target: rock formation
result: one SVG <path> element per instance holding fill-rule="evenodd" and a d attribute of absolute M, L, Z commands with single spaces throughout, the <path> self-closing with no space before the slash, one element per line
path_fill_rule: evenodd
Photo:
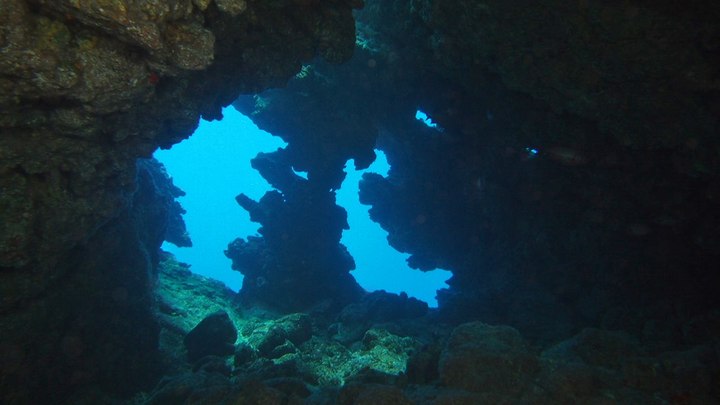
<path fill-rule="evenodd" d="M 371 216 L 389 232 L 390 244 L 411 255 L 410 264 L 421 270 L 439 267 L 453 271 L 450 288 L 440 293 L 441 309 L 455 320 L 481 319 L 495 323 L 509 323 L 534 338 L 550 342 L 590 325 L 641 331 L 650 318 L 673 330 L 683 317 L 717 307 L 718 222 L 718 115 L 719 95 L 717 8 L 633 3 L 607 5 L 581 1 L 571 6 L 552 2 L 484 2 L 456 1 L 369 1 L 358 15 L 358 45 L 352 61 L 336 67 L 320 61 L 308 66 L 283 89 L 271 90 L 233 104 L 264 128 L 288 141 L 293 168 L 332 171 L 324 177 L 341 178 L 341 163 L 353 157 L 364 168 L 374 143 L 387 154 L 392 169 L 387 179 L 368 173 L 361 184 L 361 202 L 372 205 Z M 439 128 L 428 128 L 413 118 L 417 109 L 427 112 Z"/>
<path fill-rule="evenodd" d="M 337 63 L 350 57 L 354 43 L 354 21 L 351 13 L 356 1 L 301 2 L 287 1 L 260 2 L 239 0 L 97 1 L 1 0 L 0 5 L 0 319 L 1 333 L 0 402 L 23 403 L 32 395 L 39 402 L 62 400 L 92 383 L 126 395 L 152 382 L 153 356 L 156 351 L 157 328 L 151 315 L 154 262 L 165 234 L 172 199 L 156 207 L 151 185 L 147 194 L 143 170 L 137 168 L 136 159 L 149 157 L 157 147 L 168 147 L 192 134 L 200 118 L 219 119 L 222 109 L 241 94 L 281 85 L 299 70 L 302 62 L 320 56 Z M 64 360 L 60 351 L 66 336 L 72 359 Z M 115 327 L 125 331 L 111 337 Z M 97 306 L 103 310 L 83 315 Z"/>

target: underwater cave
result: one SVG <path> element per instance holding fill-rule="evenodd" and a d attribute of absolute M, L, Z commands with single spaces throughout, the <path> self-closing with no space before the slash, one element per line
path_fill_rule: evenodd
<path fill-rule="evenodd" d="M 162 248 L 172 253 L 195 273 L 224 282 L 228 287 L 237 292 L 241 288 L 242 276 L 236 271 L 231 271 L 230 260 L 223 253 L 228 243 L 237 237 L 257 236 L 258 225 L 251 222 L 248 214 L 237 205 L 234 198 L 239 190 L 257 200 L 271 187 L 250 165 L 250 160 L 259 152 L 267 153 L 288 145 L 259 129 L 232 107 L 224 108 L 222 121 L 202 121 L 190 139 L 174 146 L 172 150 L 155 152 L 154 157 L 162 163 L 175 184 L 186 193 L 178 199 L 185 211 L 183 218 L 192 240 L 192 246 L 177 247 L 167 241 Z M 367 292 L 381 290 L 397 294 L 404 293 L 428 303 L 432 307 L 437 307 L 436 291 L 445 287 L 445 280 L 449 278 L 448 272 L 440 270 L 421 272 L 414 271 L 405 264 L 406 257 L 386 244 L 387 233 L 369 219 L 366 207 L 359 203 L 357 186 L 363 173 L 367 170 L 387 177 L 389 167 L 382 151 L 375 150 L 376 159 L 368 169 L 360 171 L 350 170 L 336 194 L 338 205 L 347 211 L 349 228 L 344 231 L 341 239 L 357 265 L 351 274 Z M 295 174 L 307 180 L 307 173 L 293 171 Z"/>
<path fill-rule="evenodd" d="M 705 404 L 720 402 L 720 120 L 720 4 L 701 1 L 609 2 L 426 0 L 186 0 L 138 1 L 0 0 L 0 404 L 527 404 L 560 403 Z"/>

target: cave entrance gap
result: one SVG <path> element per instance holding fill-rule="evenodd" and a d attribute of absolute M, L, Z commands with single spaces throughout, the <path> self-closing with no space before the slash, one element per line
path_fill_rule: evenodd
<path fill-rule="evenodd" d="M 387 243 L 388 234 L 380 225 L 369 218 L 368 207 L 359 203 L 359 182 L 364 172 L 373 172 L 386 177 L 390 167 L 382 150 L 375 149 L 376 159 L 368 169 L 358 171 L 347 169 L 348 173 L 337 195 L 337 204 L 346 209 L 350 229 L 344 231 L 341 241 L 348 249 L 356 263 L 356 269 L 351 273 L 362 287 L 368 291 L 383 290 L 394 293 L 404 292 L 411 296 L 426 302 L 432 307 L 437 307 L 436 293 L 438 289 L 447 288 L 446 282 L 453 274 L 449 271 L 439 269 L 425 272 L 412 269 L 407 265 L 407 258 L 411 255 L 398 252 Z M 355 167 L 350 162 L 346 167 Z"/>
<path fill-rule="evenodd" d="M 192 272 L 222 281 L 236 292 L 242 284 L 242 274 L 231 269 L 231 261 L 222 253 L 234 238 L 257 234 L 259 224 L 250 221 L 248 213 L 236 203 L 235 196 L 242 192 L 257 201 L 272 188 L 249 163 L 260 152 L 270 152 L 286 145 L 283 141 L 257 128 L 251 120 L 230 106 L 224 109 L 222 121 L 201 121 L 193 136 L 168 150 L 158 150 L 154 156 L 164 164 L 174 183 L 187 194 L 179 200 L 186 212 L 184 218 L 194 246 L 182 249 L 165 242 L 162 248 L 172 253 L 182 262 L 190 264 Z M 338 204 L 348 211 L 348 220 L 351 229 L 344 232 L 342 240 L 355 260 L 358 268 L 351 273 L 366 291 L 382 290 L 396 293 L 403 292 L 436 306 L 435 293 L 437 289 L 444 288 L 451 272 L 437 271 L 424 273 L 407 267 L 406 256 L 396 251 L 387 244 L 387 233 L 369 218 L 368 207 L 360 204 L 358 196 L 358 183 L 363 172 L 350 170 L 337 196 Z M 385 175 L 389 166 L 382 152 L 377 151 L 378 159 L 368 170 Z"/>
<path fill-rule="evenodd" d="M 260 224 L 250 222 L 249 214 L 236 203 L 235 196 L 242 192 L 254 199 L 260 199 L 271 187 L 249 163 L 260 152 L 270 152 L 287 145 L 280 139 L 258 129 L 250 119 L 230 107 L 223 110 L 224 118 L 220 121 L 209 121 L 201 120 L 195 132 L 190 138 L 175 145 L 169 150 L 158 150 L 154 156 L 163 163 L 174 183 L 187 194 L 178 199 L 187 213 L 183 216 L 194 246 L 187 248 L 179 248 L 166 242 L 162 247 L 176 256 L 179 261 L 190 264 L 192 272 L 222 281 L 236 292 L 241 287 L 243 275 L 231 269 L 231 261 L 223 254 L 228 244 L 236 238 L 256 234 Z"/>

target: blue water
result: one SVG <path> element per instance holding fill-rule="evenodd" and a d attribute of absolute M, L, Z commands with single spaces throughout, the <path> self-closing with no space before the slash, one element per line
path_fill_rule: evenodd
<path fill-rule="evenodd" d="M 401 254 L 387 244 L 387 232 L 369 218 L 368 207 L 359 203 L 358 194 L 359 189 L 358 182 L 365 171 L 378 173 L 386 177 L 389 167 L 384 153 L 376 149 L 377 160 L 367 169 L 362 171 L 350 170 L 337 195 L 337 203 L 348 211 L 348 221 L 350 228 L 343 233 L 342 241 L 356 261 L 356 270 L 351 273 L 362 287 L 369 291 L 382 290 L 398 293 L 404 291 L 410 296 L 423 300 L 433 307 L 437 306 L 435 295 L 437 289 L 447 287 L 445 281 L 451 277 L 450 271 L 436 270 L 427 273 L 411 269 L 405 264 L 409 254 Z M 350 163 L 346 166 L 351 168 L 355 166 Z"/>
<path fill-rule="evenodd" d="M 166 242 L 162 247 L 177 256 L 180 261 L 190 264 L 193 272 L 219 280 L 237 292 L 242 282 L 242 274 L 231 270 L 231 262 L 222 254 L 229 242 L 237 238 L 256 234 L 259 225 L 250 221 L 247 212 L 238 206 L 234 199 L 241 191 L 256 200 L 272 187 L 250 165 L 250 160 L 259 152 L 269 152 L 286 145 L 282 140 L 258 129 L 249 119 L 230 107 L 223 110 L 223 121 L 202 121 L 193 136 L 167 151 L 157 151 L 154 156 L 165 165 L 175 184 L 188 194 L 179 201 L 187 211 L 184 218 L 193 243 L 192 248 L 178 248 Z M 437 289 L 445 287 L 445 282 L 450 276 L 450 272 L 439 270 L 424 273 L 408 268 L 405 262 L 408 255 L 401 254 L 388 246 L 386 232 L 368 218 L 368 207 L 358 202 L 358 181 L 364 171 L 354 171 L 350 162 L 348 175 L 337 195 L 338 204 L 347 210 L 350 230 L 344 232 L 342 240 L 356 261 L 357 269 L 351 273 L 367 291 L 382 289 L 398 293 L 403 291 L 436 307 L 435 293 Z M 383 153 L 377 150 L 378 160 L 367 170 L 385 175 L 389 167 Z"/>

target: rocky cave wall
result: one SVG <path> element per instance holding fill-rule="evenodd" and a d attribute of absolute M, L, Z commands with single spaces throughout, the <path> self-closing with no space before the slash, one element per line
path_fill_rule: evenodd
<path fill-rule="evenodd" d="M 429 91 L 418 96 L 418 104 L 445 128 L 446 136 L 407 149 L 409 131 L 394 131 L 388 146 L 389 162 L 397 161 L 398 170 L 386 181 L 368 177 L 360 194 L 373 205 L 373 215 L 390 230 L 399 248 L 414 253 L 416 266 L 443 265 L 455 271 L 450 290 L 440 296 L 441 304 L 461 318 L 479 316 L 487 321 L 512 324 L 532 338 L 553 339 L 587 324 L 652 334 L 678 334 L 676 320 L 718 306 L 713 286 L 718 284 L 718 202 L 720 75 L 718 16 L 720 8 L 713 5 L 631 2 L 600 4 L 592 2 L 563 2 L 449 2 L 371 2 L 364 13 L 373 21 L 390 16 L 395 9 L 424 23 L 430 34 L 419 37 L 405 27 L 375 24 L 383 38 L 391 38 L 397 52 L 424 53 L 424 69 Z M 540 150 L 536 158 L 526 152 L 526 146 Z M 422 44 L 420 52 L 413 51 L 412 43 Z"/>
<path fill-rule="evenodd" d="M 176 219 L 180 213 L 172 201 L 178 192 L 159 175 L 147 175 L 151 163 L 136 164 L 137 158 L 148 158 L 157 147 L 168 147 L 192 134 L 201 116 L 207 119 L 221 118 L 221 109 L 241 94 L 281 85 L 301 68 L 301 62 L 318 56 L 337 63 L 351 56 L 354 42 L 354 23 L 351 12 L 357 1 L 336 0 L 323 2 L 230 0 L 104 1 L 4 0 L 0 4 L 0 328 L 0 402 L 62 401 L 90 384 L 124 396 L 153 383 L 156 376 L 157 325 L 153 316 L 152 279 L 158 249 L 163 239 L 188 244 Z"/>
<path fill-rule="evenodd" d="M 678 337 L 679 320 L 717 307 L 718 228 L 720 80 L 718 6 L 698 3 L 683 5 L 632 1 L 609 4 L 590 2 L 479 2 L 457 1 L 369 1 L 358 15 L 358 46 L 351 62 L 337 67 L 318 62 L 307 66 L 287 87 L 236 101 L 235 106 L 264 128 L 289 142 L 288 165 L 300 170 L 325 171 L 324 177 L 342 178 L 342 163 L 352 157 L 364 168 L 375 142 L 387 155 L 392 168 L 387 180 L 370 173 L 361 184 L 361 201 L 372 205 L 371 216 L 389 232 L 389 242 L 400 251 L 411 253 L 410 264 L 422 270 L 437 267 L 453 270 L 450 288 L 439 293 L 441 311 L 456 320 L 477 319 L 516 326 L 528 337 L 545 341 L 561 338 L 587 325 Z M 413 118 L 418 107 L 429 114 L 444 131 L 429 130 Z"/>

